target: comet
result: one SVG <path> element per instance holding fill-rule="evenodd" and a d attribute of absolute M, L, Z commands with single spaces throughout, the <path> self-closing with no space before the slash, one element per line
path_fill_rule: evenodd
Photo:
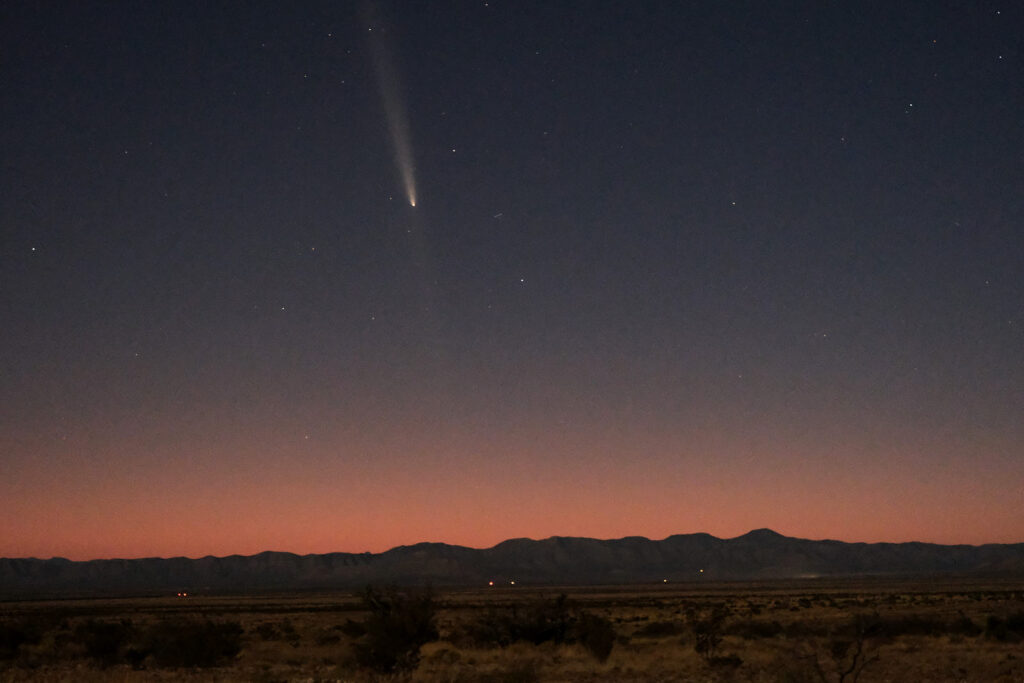
<path fill-rule="evenodd" d="M 368 5 L 365 14 L 368 24 L 369 42 L 375 73 L 386 118 L 395 162 L 407 199 L 411 207 L 415 207 L 417 203 L 417 194 L 415 178 L 415 169 L 407 111 L 402 93 L 401 83 L 383 25 L 374 7 Z"/>

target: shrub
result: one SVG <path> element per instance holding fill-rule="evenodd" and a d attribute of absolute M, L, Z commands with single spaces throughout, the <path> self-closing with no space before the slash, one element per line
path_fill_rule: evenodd
<path fill-rule="evenodd" d="M 804 639 L 829 635 L 830 630 L 827 624 L 811 620 L 798 620 L 785 624 L 781 624 L 781 634 L 790 639 Z"/>
<path fill-rule="evenodd" d="M 944 633 L 946 629 L 946 622 L 940 618 L 917 615 L 903 615 L 897 616 L 875 617 L 875 631 L 877 635 L 887 638 L 895 638 L 903 635 L 934 636 Z"/>
<path fill-rule="evenodd" d="M 277 641 L 282 639 L 283 635 L 280 630 L 275 624 L 268 622 L 262 622 L 254 630 L 256 634 L 264 641 Z"/>
<path fill-rule="evenodd" d="M 1024 634 L 1024 611 L 1019 611 L 1007 616 L 1006 621 L 1008 629 L 1017 633 Z"/>
<path fill-rule="evenodd" d="M 796 649 L 780 658 L 780 667 L 776 674 L 777 680 L 789 683 L 857 683 L 866 668 L 879 659 L 876 653 L 877 616 L 856 615 L 843 625 L 831 631 L 827 639 L 805 638 L 798 641 Z"/>
<path fill-rule="evenodd" d="M 728 633 L 742 638 L 748 640 L 778 637 L 783 631 L 783 627 L 778 621 L 754 620 L 748 620 L 731 624 L 724 630 Z"/>
<path fill-rule="evenodd" d="M 436 623 L 436 606 L 431 591 L 404 592 L 394 587 L 379 590 L 369 586 L 362 595 L 364 607 L 371 613 L 363 622 L 350 621 L 342 628 L 348 636 L 355 638 L 354 651 L 356 660 L 361 666 L 383 673 L 411 670 L 418 665 L 421 646 L 438 638 Z"/>
<path fill-rule="evenodd" d="M 206 668 L 225 664 L 234 658 L 241 650 L 242 626 L 237 622 L 225 622 L 176 620 L 160 622 L 147 629 L 143 651 L 149 654 L 155 664 L 160 667 L 171 668 L 175 667 Z"/>
<path fill-rule="evenodd" d="M 566 643 L 573 620 L 567 596 L 563 594 L 552 600 L 538 599 L 523 605 L 514 605 L 505 609 L 490 609 L 480 618 L 467 625 L 467 639 L 477 645 L 504 647 L 521 641 L 539 644 L 546 642 Z"/>
<path fill-rule="evenodd" d="M 531 659 L 517 660 L 505 668 L 486 673 L 486 676 L 481 676 L 480 680 L 489 683 L 538 683 L 541 679 L 538 665 L 536 661 Z"/>
<path fill-rule="evenodd" d="M 527 642 L 537 645 L 547 642 L 557 643 L 579 643 L 599 661 L 607 661 L 617 637 L 611 621 L 604 617 L 578 609 L 563 594 L 554 599 L 539 599 L 523 605 L 518 605 L 502 610 L 490 609 L 482 617 L 467 624 L 464 633 L 465 639 L 474 645 L 506 647 L 516 642 Z"/>
<path fill-rule="evenodd" d="M 608 659 L 615 643 L 616 636 L 613 626 L 609 620 L 601 616 L 585 612 L 580 614 L 574 627 L 574 636 L 583 647 L 589 651 L 594 658 L 603 663 Z"/>
<path fill-rule="evenodd" d="M 829 645 L 829 652 L 837 682 L 858 681 L 864 670 L 878 658 L 874 648 L 874 639 L 880 635 L 880 623 L 877 615 L 855 615 L 846 626 L 835 633 Z"/>
<path fill-rule="evenodd" d="M 506 624 L 511 641 L 526 641 L 538 644 L 550 641 L 558 643 L 566 642 L 573 619 L 569 609 L 570 604 L 566 595 L 561 593 L 554 601 L 537 600 L 521 611 L 514 608 Z"/>
<path fill-rule="evenodd" d="M 644 625 L 634 632 L 634 637 L 649 638 L 654 638 L 679 635 L 685 631 L 685 626 L 679 622 L 673 621 L 655 621 Z"/>
<path fill-rule="evenodd" d="M 1011 614 L 1006 617 L 1001 617 L 994 615 L 990 615 L 986 621 L 985 635 L 989 638 L 1004 642 L 1017 642 L 1024 639 L 1024 611 Z"/>
<path fill-rule="evenodd" d="M 724 668 L 738 668 L 742 663 L 742 659 L 738 656 L 734 654 L 723 656 L 717 656 L 711 657 L 707 662 L 712 666 Z"/>
<path fill-rule="evenodd" d="M 16 659 L 22 645 L 36 645 L 41 641 L 44 630 L 39 624 L 22 621 L 0 622 L 0 661 Z"/>
<path fill-rule="evenodd" d="M 327 629 L 319 632 L 316 637 L 315 642 L 318 646 L 334 645 L 340 642 L 341 638 L 340 634 L 335 629 Z"/>
<path fill-rule="evenodd" d="M 950 623 L 948 629 L 949 633 L 952 634 L 967 636 L 977 636 L 983 632 L 983 628 L 965 615 L 962 615 Z"/>
<path fill-rule="evenodd" d="M 1007 640 L 1009 634 L 1007 629 L 1005 620 L 994 615 L 989 615 L 986 621 L 985 633 L 986 637 L 1002 641 Z"/>
<path fill-rule="evenodd" d="M 707 661 L 712 660 L 715 656 L 716 650 L 722 639 L 722 627 L 727 615 L 726 610 L 721 606 L 715 606 L 709 611 L 702 613 L 692 613 L 690 618 L 695 640 L 694 649 L 699 655 Z"/>
<path fill-rule="evenodd" d="M 84 648 L 86 656 L 94 660 L 102 667 L 113 666 L 126 658 L 128 647 L 136 635 L 136 630 L 130 620 L 112 621 L 98 621 L 90 620 L 78 624 L 74 631 L 74 637 Z"/>

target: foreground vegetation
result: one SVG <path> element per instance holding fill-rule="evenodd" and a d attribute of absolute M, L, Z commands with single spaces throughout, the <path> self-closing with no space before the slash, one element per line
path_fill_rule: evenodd
<path fill-rule="evenodd" d="M 551 589 L 510 588 L 434 592 L 424 589 L 373 587 L 356 594 L 225 596 L 14 602 L 0 603 L 0 680 L 116 680 L 389 681 L 679 681 L 858 682 L 895 680 L 1021 682 L 1024 678 L 1024 586 L 1019 583 L 817 582 Z"/>

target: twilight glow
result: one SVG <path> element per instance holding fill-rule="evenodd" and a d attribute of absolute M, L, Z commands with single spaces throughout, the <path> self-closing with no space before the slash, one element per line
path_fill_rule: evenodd
<path fill-rule="evenodd" d="M 3 22 L 0 208 L 0 556 L 122 557 L 379 550 L 425 540 L 486 547 L 510 537 L 738 534 L 766 526 L 791 536 L 851 541 L 1024 542 L 1024 217 L 1019 36 L 1024 4 L 915 2 L 861 6 L 775 3 L 383 2 L 377 18 L 344 4 L 273 4 L 246 12 L 216 3 L 173 5 L 7 3 Z"/>

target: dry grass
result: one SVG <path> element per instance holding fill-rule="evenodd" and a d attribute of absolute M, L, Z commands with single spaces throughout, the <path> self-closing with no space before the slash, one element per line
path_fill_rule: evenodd
<path fill-rule="evenodd" d="M 857 643 L 852 625 L 859 616 L 867 627 L 858 643 L 869 662 L 860 674 L 859 681 L 1024 682 L 1024 634 L 1013 629 L 1013 614 L 1024 614 L 1024 583 L 875 581 L 539 589 L 454 590 L 438 593 L 437 627 L 441 638 L 424 646 L 417 669 L 403 674 L 381 675 L 359 669 L 344 623 L 364 618 L 357 595 L 348 593 L 49 601 L 0 604 L 0 681 L 121 681 L 184 680 L 223 681 L 413 681 L 426 683 L 492 681 L 746 681 L 783 682 L 840 681 Z M 230 660 L 213 667 L 188 669 L 159 665 L 143 651 L 133 666 L 125 658 L 131 644 L 126 640 L 107 664 L 89 654 L 83 638 L 95 624 L 130 620 L 134 634 L 166 622 L 181 623 L 182 618 L 241 625 L 241 650 Z M 552 599 L 566 591 L 575 614 L 584 612 L 610 620 L 617 637 L 610 656 L 602 663 L 577 642 L 515 642 L 503 647 L 475 642 L 466 633 L 482 620 Z M 713 658 L 696 652 L 695 623 L 715 607 L 726 612 Z M 996 628 L 1010 618 L 1011 628 Z"/>

